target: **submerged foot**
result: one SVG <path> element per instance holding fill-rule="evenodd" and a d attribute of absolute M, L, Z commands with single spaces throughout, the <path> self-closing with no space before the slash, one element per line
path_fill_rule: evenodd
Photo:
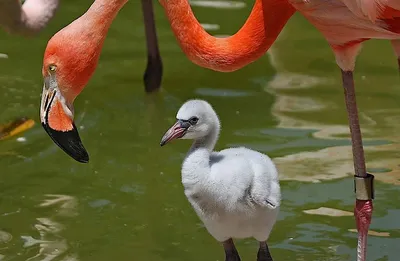
<path fill-rule="evenodd" d="M 163 71 L 161 58 L 160 56 L 154 57 L 155 58 L 149 56 L 147 65 L 145 73 L 143 78 L 145 87 L 145 91 L 149 93 L 149 92 L 153 92 L 159 89 L 161 85 Z"/>
<path fill-rule="evenodd" d="M 260 245 L 257 256 L 257 261 L 273 261 L 272 257 L 269 250 L 268 246 L 266 242 L 260 242 Z"/>
<path fill-rule="evenodd" d="M 226 253 L 226 256 L 225 261 L 241 261 L 240 257 L 237 251 L 229 253 Z"/>
<path fill-rule="evenodd" d="M 224 248 L 226 257 L 225 260 L 226 261 L 241 261 L 240 257 L 232 239 L 229 239 L 224 242 L 223 243 Z"/>

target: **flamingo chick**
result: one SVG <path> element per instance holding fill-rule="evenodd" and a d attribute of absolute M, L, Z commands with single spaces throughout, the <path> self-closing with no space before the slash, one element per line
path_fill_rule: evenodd
<path fill-rule="evenodd" d="M 182 165 L 182 182 L 184 186 L 185 195 L 211 235 L 224 246 L 226 261 L 241 261 L 232 239 L 254 237 L 260 244 L 257 257 L 257 261 L 273 261 L 266 242 L 276 221 L 279 211 L 281 196 L 277 170 L 274 164 L 268 156 L 243 147 L 226 149 L 218 152 L 213 151 L 220 132 L 220 123 L 217 115 L 210 104 L 202 100 L 190 100 L 182 105 L 177 114 L 177 122 L 166 132 L 161 141 L 162 146 L 174 139 L 193 139 L 194 141 Z"/>

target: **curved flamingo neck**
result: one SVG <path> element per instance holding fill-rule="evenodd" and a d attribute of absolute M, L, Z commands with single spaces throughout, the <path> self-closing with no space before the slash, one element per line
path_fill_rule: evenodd
<path fill-rule="evenodd" d="M 187 0 L 159 0 L 164 8 L 172 29 L 184 53 L 197 65 L 218 71 L 223 71 L 227 72 L 239 69 L 254 61 L 263 55 L 270 47 L 274 42 L 289 18 L 294 14 L 295 10 L 286 0 L 256 0 L 255 4 L 248 19 L 240 30 L 235 34 L 226 38 L 221 38 L 213 37 L 205 31 L 195 17 Z"/>
<path fill-rule="evenodd" d="M 82 17 L 87 22 L 92 23 L 91 25 L 95 28 L 108 30 L 109 27 L 121 8 L 126 4 L 128 0 L 95 0 L 94 2 L 88 10 Z"/>

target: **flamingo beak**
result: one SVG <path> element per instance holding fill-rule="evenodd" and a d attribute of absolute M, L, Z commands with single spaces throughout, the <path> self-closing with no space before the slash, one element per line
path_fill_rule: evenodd
<path fill-rule="evenodd" d="M 68 103 L 59 88 L 56 78 L 54 74 L 50 74 L 44 78 L 44 84 L 41 101 L 40 117 L 43 128 L 51 138 L 61 149 L 78 162 L 85 163 L 89 162 L 89 156 L 81 141 L 79 134 L 73 121 L 73 108 L 72 104 Z"/>
<path fill-rule="evenodd" d="M 182 120 L 178 120 L 164 135 L 160 143 L 161 146 L 163 146 L 169 142 L 175 139 L 178 139 L 182 137 L 186 134 L 187 130 L 190 126 L 189 122 Z"/>

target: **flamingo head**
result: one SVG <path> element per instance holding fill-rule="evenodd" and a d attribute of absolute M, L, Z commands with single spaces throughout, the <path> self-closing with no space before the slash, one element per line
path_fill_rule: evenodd
<path fill-rule="evenodd" d="M 104 39 L 104 34 L 92 30 L 76 24 L 72 23 L 55 34 L 48 43 L 45 51 L 42 70 L 44 81 L 41 103 L 40 116 L 42 125 L 54 142 L 69 155 L 78 162 L 87 163 L 89 159 L 88 154 L 82 143 L 78 132 L 74 123 L 74 110 L 73 103 L 75 99 L 80 93 L 88 82 L 96 68 Z"/>

